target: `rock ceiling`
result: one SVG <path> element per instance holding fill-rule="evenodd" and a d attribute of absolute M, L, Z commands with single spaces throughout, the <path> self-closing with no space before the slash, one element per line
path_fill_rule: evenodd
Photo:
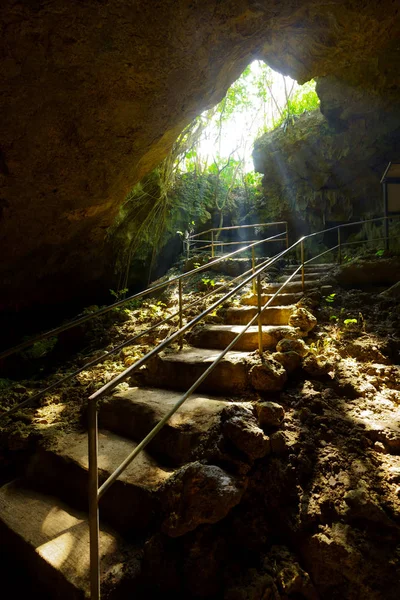
<path fill-rule="evenodd" d="M 374 102 L 391 103 L 399 100 L 399 2 L 386 0 L 332 0 L 328 3 L 309 0 L 153 0 L 69 0 L 1 0 L 0 15 L 0 239 L 2 308 L 19 307 L 79 294 L 105 273 L 104 237 L 129 189 L 164 157 L 178 133 L 199 112 L 219 101 L 229 86 L 254 58 L 263 58 L 271 66 L 303 82 L 313 77 L 320 77 L 320 88 L 330 88 L 326 105 L 321 94 L 321 110 L 331 111 L 372 110 Z M 336 101 L 328 83 L 333 80 L 339 91 Z"/>

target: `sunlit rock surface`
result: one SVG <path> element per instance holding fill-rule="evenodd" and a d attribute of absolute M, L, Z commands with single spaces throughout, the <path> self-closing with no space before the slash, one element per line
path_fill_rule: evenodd
<path fill-rule="evenodd" d="M 253 157 L 256 170 L 264 174 L 265 201 L 262 209 L 264 219 L 286 218 L 290 223 L 292 230 L 297 228 L 299 233 L 323 228 L 328 223 L 343 222 L 381 215 L 383 211 L 382 190 L 380 181 L 389 161 L 397 162 L 400 158 L 400 61 L 398 49 L 389 46 L 386 50 L 367 60 L 343 68 L 335 75 L 318 77 L 316 90 L 321 102 L 320 109 L 300 116 L 292 123 L 264 135 L 256 141 Z M 371 224 L 370 237 L 377 237 Z"/>
<path fill-rule="evenodd" d="M 399 32 L 398 5 L 390 1 L 333 0 L 328 3 L 295 0 L 262 2 L 251 0 L 189 2 L 185 0 L 143 1 L 97 0 L 61 2 L 3 0 L 0 9 L 0 195 L 2 308 L 20 308 L 38 302 L 49 305 L 67 297 L 81 297 L 108 272 L 110 261 L 104 250 L 104 237 L 128 191 L 164 157 L 178 133 L 192 118 L 221 99 L 229 86 L 255 57 L 303 82 L 312 77 L 334 77 L 346 93 L 355 84 L 362 97 L 365 84 L 377 100 L 398 94 L 390 76 L 395 69 L 395 49 L 392 44 Z M 324 112 L 342 120 L 342 99 L 333 110 L 334 97 Z M 360 102 L 360 129 L 366 104 Z M 386 67 L 389 54 L 392 62 Z"/>

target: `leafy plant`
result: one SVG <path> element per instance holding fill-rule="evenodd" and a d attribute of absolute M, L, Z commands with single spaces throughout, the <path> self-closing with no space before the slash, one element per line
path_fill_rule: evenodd
<path fill-rule="evenodd" d="M 378 257 L 382 257 L 383 256 L 385 251 L 383 249 L 379 249 L 376 253 L 377 258 Z"/>
<path fill-rule="evenodd" d="M 210 288 L 214 288 L 216 284 L 214 279 L 206 278 L 202 278 L 201 281 L 202 285 L 207 289 Z"/>
<path fill-rule="evenodd" d="M 124 299 L 125 296 L 128 291 L 128 288 L 124 288 L 117 291 L 111 289 L 109 290 L 111 295 L 118 301 Z"/>
<path fill-rule="evenodd" d="M 325 298 L 325 301 L 329 304 L 333 304 L 333 303 L 336 295 L 337 294 L 333 293 L 329 295 Z"/>
<path fill-rule="evenodd" d="M 357 319 L 353 318 L 349 318 L 344 320 L 344 325 L 347 326 L 351 325 L 352 324 L 356 324 L 358 323 Z"/>

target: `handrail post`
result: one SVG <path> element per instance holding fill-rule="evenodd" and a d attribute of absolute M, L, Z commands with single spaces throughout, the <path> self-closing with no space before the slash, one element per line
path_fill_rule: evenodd
<path fill-rule="evenodd" d="M 88 448 L 89 470 L 88 495 L 89 497 L 89 528 L 90 550 L 90 580 L 91 600 L 100 600 L 100 565 L 99 542 L 99 520 L 98 497 L 98 434 L 97 411 L 97 404 L 96 400 L 89 400 L 88 407 Z"/>
<path fill-rule="evenodd" d="M 257 277 L 257 293 L 258 315 L 258 349 L 261 360 L 263 360 L 263 351 L 262 328 L 261 305 L 261 276 L 260 273 Z"/>
<path fill-rule="evenodd" d="M 339 225 L 338 230 L 338 263 L 341 264 L 342 262 L 341 245 L 341 228 Z"/>
<path fill-rule="evenodd" d="M 253 275 L 255 272 L 255 249 L 253 245 L 252 250 L 252 269 Z M 254 277 L 252 283 L 253 295 L 257 294 L 256 293 L 256 281 Z"/>
<path fill-rule="evenodd" d="M 179 279 L 179 328 L 180 330 L 183 326 L 183 296 L 182 283 L 182 279 Z M 181 335 L 179 342 L 179 346 L 181 350 L 183 347 L 183 337 Z"/>
<path fill-rule="evenodd" d="M 302 267 L 301 271 L 302 289 L 303 293 L 305 290 L 305 278 L 304 259 L 304 240 L 302 237 L 301 242 L 301 263 Z"/>
<path fill-rule="evenodd" d="M 286 221 L 286 249 L 290 248 L 289 247 L 289 239 L 288 228 L 288 224 Z"/>
<path fill-rule="evenodd" d="M 212 231 L 211 234 L 211 255 L 213 259 L 215 255 L 214 246 L 214 231 Z"/>

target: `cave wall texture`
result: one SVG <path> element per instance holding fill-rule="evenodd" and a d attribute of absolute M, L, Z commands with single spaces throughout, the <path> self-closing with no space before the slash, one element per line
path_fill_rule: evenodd
<path fill-rule="evenodd" d="M 0 279 L 2 283 L 1 309 L 15 309 L 83 295 L 107 274 L 108 257 L 104 250 L 105 234 L 130 188 L 163 159 L 177 135 L 199 112 L 220 101 L 230 84 L 238 77 L 248 63 L 257 58 L 302 82 L 317 76 L 322 112 L 337 122 L 358 110 L 359 118 L 392 108 L 399 98 L 399 83 L 392 70 L 399 72 L 399 4 L 397 0 L 332 0 L 328 3 L 309 0 L 153 0 L 51 0 L 1 0 L 0 11 Z"/>
<path fill-rule="evenodd" d="M 291 229 L 299 235 L 322 229 L 328 224 L 375 217 L 383 213 L 382 187 L 380 181 L 389 161 L 400 161 L 400 41 L 397 37 L 380 55 L 356 68 L 344 67 L 338 75 L 319 77 L 317 81 L 317 92 L 321 100 L 321 109 L 301 115 L 294 123 L 265 134 L 255 142 L 253 157 L 256 170 L 264 174 L 263 183 L 265 194 L 258 216 L 264 220 L 287 219 L 290 223 Z"/>

